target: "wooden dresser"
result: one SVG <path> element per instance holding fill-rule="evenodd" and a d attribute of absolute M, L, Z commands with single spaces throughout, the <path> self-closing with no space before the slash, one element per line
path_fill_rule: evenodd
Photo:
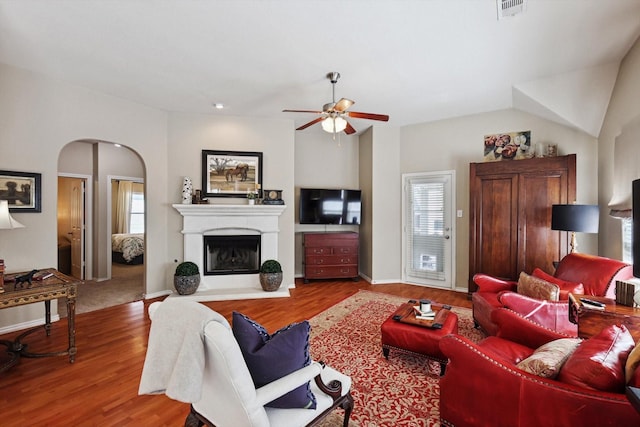
<path fill-rule="evenodd" d="M 311 279 L 346 278 L 352 278 L 358 281 L 358 267 L 359 237 L 358 233 L 352 232 L 331 232 L 327 233 L 304 233 L 303 238 L 304 260 L 304 282 L 307 283 Z"/>

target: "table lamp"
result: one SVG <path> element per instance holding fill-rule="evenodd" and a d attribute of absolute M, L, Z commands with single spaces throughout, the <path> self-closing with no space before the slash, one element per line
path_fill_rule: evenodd
<path fill-rule="evenodd" d="M 4 200 L 0 200 L 0 229 L 7 229 L 24 228 L 24 225 L 15 220 L 11 215 L 9 211 L 8 205 L 8 201 Z M 4 292 L 3 286 L 4 284 L 4 273 L 5 267 L 3 259 L 0 259 L 0 293 Z"/>
<path fill-rule="evenodd" d="M 559 205 L 552 205 L 552 211 L 551 226 L 552 230 L 567 231 L 571 232 L 571 253 L 577 252 L 577 247 L 576 232 L 591 233 L 597 233 L 599 226 L 599 205 L 557 204 Z"/>

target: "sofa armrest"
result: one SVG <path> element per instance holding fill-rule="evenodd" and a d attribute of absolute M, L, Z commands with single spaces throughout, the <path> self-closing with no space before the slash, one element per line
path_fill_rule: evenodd
<path fill-rule="evenodd" d="M 515 312 L 507 308 L 498 308 L 492 312 L 492 321 L 498 325 L 498 331 L 496 336 L 501 338 L 521 344 L 533 349 L 537 348 L 546 343 L 561 338 L 575 338 L 576 335 L 561 333 L 546 327 Z"/>
<path fill-rule="evenodd" d="M 500 302 L 507 308 L 512 310 L 526 318 L 535 322 L 545 327 L 558 332 L 573 336 L 577 336 L 577 325 L 569 321 L 569 306 L 568 301 L 553 301 L 541 300 L 533 298 L 513 292 L 504 292 L 499 297 Z"/>
<path fill-rule="evenodd" d="M 473 281 L 478 287 L 478 292 L 493 292 L 497 293 L 503 291 L 516 291 L 517 287 L 517 282 L 509 280 L 500 279 L 486 274 L 478 273 L 473 276 Z"/>
<path fill-rule="evenodd" d="M 259 405 L 263 406 L 281 396 L 293 390 L 311 380 L 321 373 L 323 368 L 322 365 L 316 362 L 312 362 L 311 364 L 282 377 L 257 389 L 256 390 L 256 399 Z"/>

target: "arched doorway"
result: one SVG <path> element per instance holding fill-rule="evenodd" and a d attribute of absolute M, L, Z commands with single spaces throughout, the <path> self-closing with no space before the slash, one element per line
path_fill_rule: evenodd
<path fill-rule="evenodd" d="M 113 235 L 134 234 L 115 231 L 129 231 L 116 223 L 116 219 L 121 222 L 128 215 L 137 218 L 135 230 L 143 254 L 144 246 L 145 202 L 144 198 L 145 166 L 139 155 L 129 148 L 109 142 L 94 140 L 77 140 L 69 143 L 61 150 L 58 161 L 58 212 L 59 268 L 64 268 L 67 254 L 64 245 L 69 244 L 70 274 L 85 280 L 79 291 L 77 312 L 84 312 L 141 299 L 145 292 L 144 255 L 138 256 L 134 262 L 127 262 L 123 257 L 113 260 Z M 136 183 L 135 201 L 135 212 L 115 213 L 118 181 L 112 178 L 123 178 Z M 70 226 L 79 215 L 82 220 L 82 227 Z M 84 184 L 83 193 L 77 189 Z M 80 258 L 80 269 L 77 263 Z"/>

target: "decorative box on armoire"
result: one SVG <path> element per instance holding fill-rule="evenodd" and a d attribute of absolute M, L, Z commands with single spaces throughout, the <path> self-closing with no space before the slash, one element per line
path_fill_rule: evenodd
<path fill-rule="evenodd" d="M 472 279 L 477 272 L 516 281 L 521 271 L 531 273 L 536 266 L 548 272 L 554 272 L 553 262 L 561 259 L 568 253 L 568 233 L 551 230 L 551 208 L 553 204 L 568 204 L 576 201 L 576 154 L 564 156 L 478 163 L 470 163 L 470 188 L 469 292 L 478 289 Z"/>
<path fill-rule="evenodd" d="M 351 278 L 355 280 L 359 279 L 358 268 L 359 238 L 358 233 L 352 232 L 330 232 L 326 233 L 303 233 L 303 239 L 304 261 L 304 282 L 308 283 L 310 279 Z"/>

